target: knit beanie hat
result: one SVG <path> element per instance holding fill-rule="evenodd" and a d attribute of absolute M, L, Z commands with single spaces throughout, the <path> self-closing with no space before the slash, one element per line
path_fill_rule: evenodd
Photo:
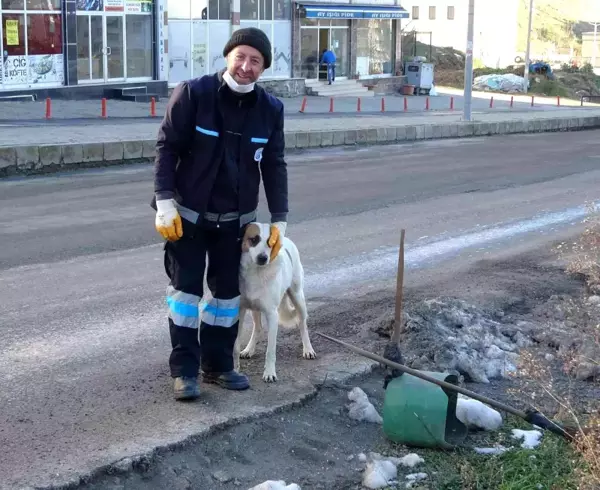
<path fill-rule="evenodd" d="M 260 29 L 252 27 L 237 29 L 226 44 L 223 51 L 223 56 L 227 57 L 228 54 L 236 47 L 242 45 L 250 46 L 258 50 L 264 56 L 264 68 L 267 69 L 270 67 L 272 61 L 271 48 L 271 44 L 266 34 Z"/>

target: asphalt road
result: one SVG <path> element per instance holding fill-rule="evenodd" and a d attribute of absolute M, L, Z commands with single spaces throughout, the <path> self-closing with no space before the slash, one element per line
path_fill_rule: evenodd
<path fill-rule="evenodd" d="M 15 488 L 64 482 L 124 456 L 140 453 L 184 438 L 223 420 L 258 412 L 306 391 L 312 371 L 331 369 L 338 358 L 323 356 L 312 367 L 294 368 L 295 359 L 289 360 L 283 379 L 296 375 L 293 381 L 266 388 L 260 380 L 261 356 L 250 371 L 253 391 L 232 395 L 212 390 L 200 405 L 173 403 L 167 369 L 169 349 L 163 297 L 166 284 L 160 242 L 153 228 L 151 167 L 137 166 L 31 178 L 0 181 L 0 330 L 3 336 L 0 346 L 0 487 Z M 467 262 L 512 248 L 534 247 L 563 235 L 583 216 L 583 203 L 597 199 L 600 180 L 600 131 L 420 142 L 413 144 L 311 152 L 290 156 L 290 235 L 300 247 L 307 274 L 306 287 L 311 309 L 332 297 L 359 297 L 393 279 L 399 228 L 407 228 L 407 265 L 414 279 L 437 274 L 435 265 Z M 259 218 L 267 219 L 264 203 Z M 318 329 L 319 318 L 316 314 L 312 328 Z"/>

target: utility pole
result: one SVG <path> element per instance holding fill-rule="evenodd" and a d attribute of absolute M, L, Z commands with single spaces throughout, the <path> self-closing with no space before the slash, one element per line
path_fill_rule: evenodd
<path fill-rule="evenodd" d="M 532 29 L 533 11 L 533 6 L 534 0 L 530 0 L 529 11 L 529 15 L 527 37 L 527 43 L 525 56 L 524 75 L 524 93 L 528 93 L 529 72 L 530 58 L 531 36 Z"/>
<path fill-rule="evenodd" d="M 598 27 L 599 23 L 598 22 L 594 22 L 594 30 L 593 45 L 592 60 L 591 64 L 593 69 L 595 69 L 596 65 L 597 52 L 598 32 Z"/>
<path fill-rule="evenodd" d="M 468 19 L 467 47 L 465 61 L 464 86 L 464 96 L 463 119 L 465 121 L 472 121 L 472 96 L 473 74 L 473 51 L 474 29 L 474 20 L 475 0 L 469 0 Z"/>

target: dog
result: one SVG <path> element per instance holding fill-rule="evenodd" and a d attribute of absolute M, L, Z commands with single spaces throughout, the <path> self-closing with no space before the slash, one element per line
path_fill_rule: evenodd
<path fill-rule="evenodd" d="M 263 379 L 266 383 L 277 381 L 276 366 L 276 347 L 279 324 L 285 327 L 299 326 L 303 350 L 303 358 L 315 360 L 316 356 L 309 337 L 307 323 L 308 314 L 303 287 L 304 279 L 304 272 L 297 246 L 287 237 L 283 238 L 281 248 L 275 258 L 271 261 L 271 248 L 268 243 L 270 232 L 270 224 L 254 222 L 248 225 L 243 236 L 239 278 L 240 296 L 239 330 L 234 349 L 234 359 L 235 369 L 239 371 L 240 358 L 250 358 L 254 356 L 256 348 L 258 332 L 264 324 L 268 333 Z M 248 310 L 252 311 L 253 325 L 252 332 L 247 346 L 240 352 L 241 337 L 245 315 Z"/>

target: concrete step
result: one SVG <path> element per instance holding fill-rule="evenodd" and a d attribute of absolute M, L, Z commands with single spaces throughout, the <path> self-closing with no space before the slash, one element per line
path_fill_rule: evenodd
<path fill-rule="evenodd" d="M 362 96 L 369 97 L 374 96 L 374 91 L 369 91 L 366 87 L 358 88 L 348 88 L 333 90 L 319 90 L 314 92 L 319 96 L 327 97 L 344 96 Z"/>

